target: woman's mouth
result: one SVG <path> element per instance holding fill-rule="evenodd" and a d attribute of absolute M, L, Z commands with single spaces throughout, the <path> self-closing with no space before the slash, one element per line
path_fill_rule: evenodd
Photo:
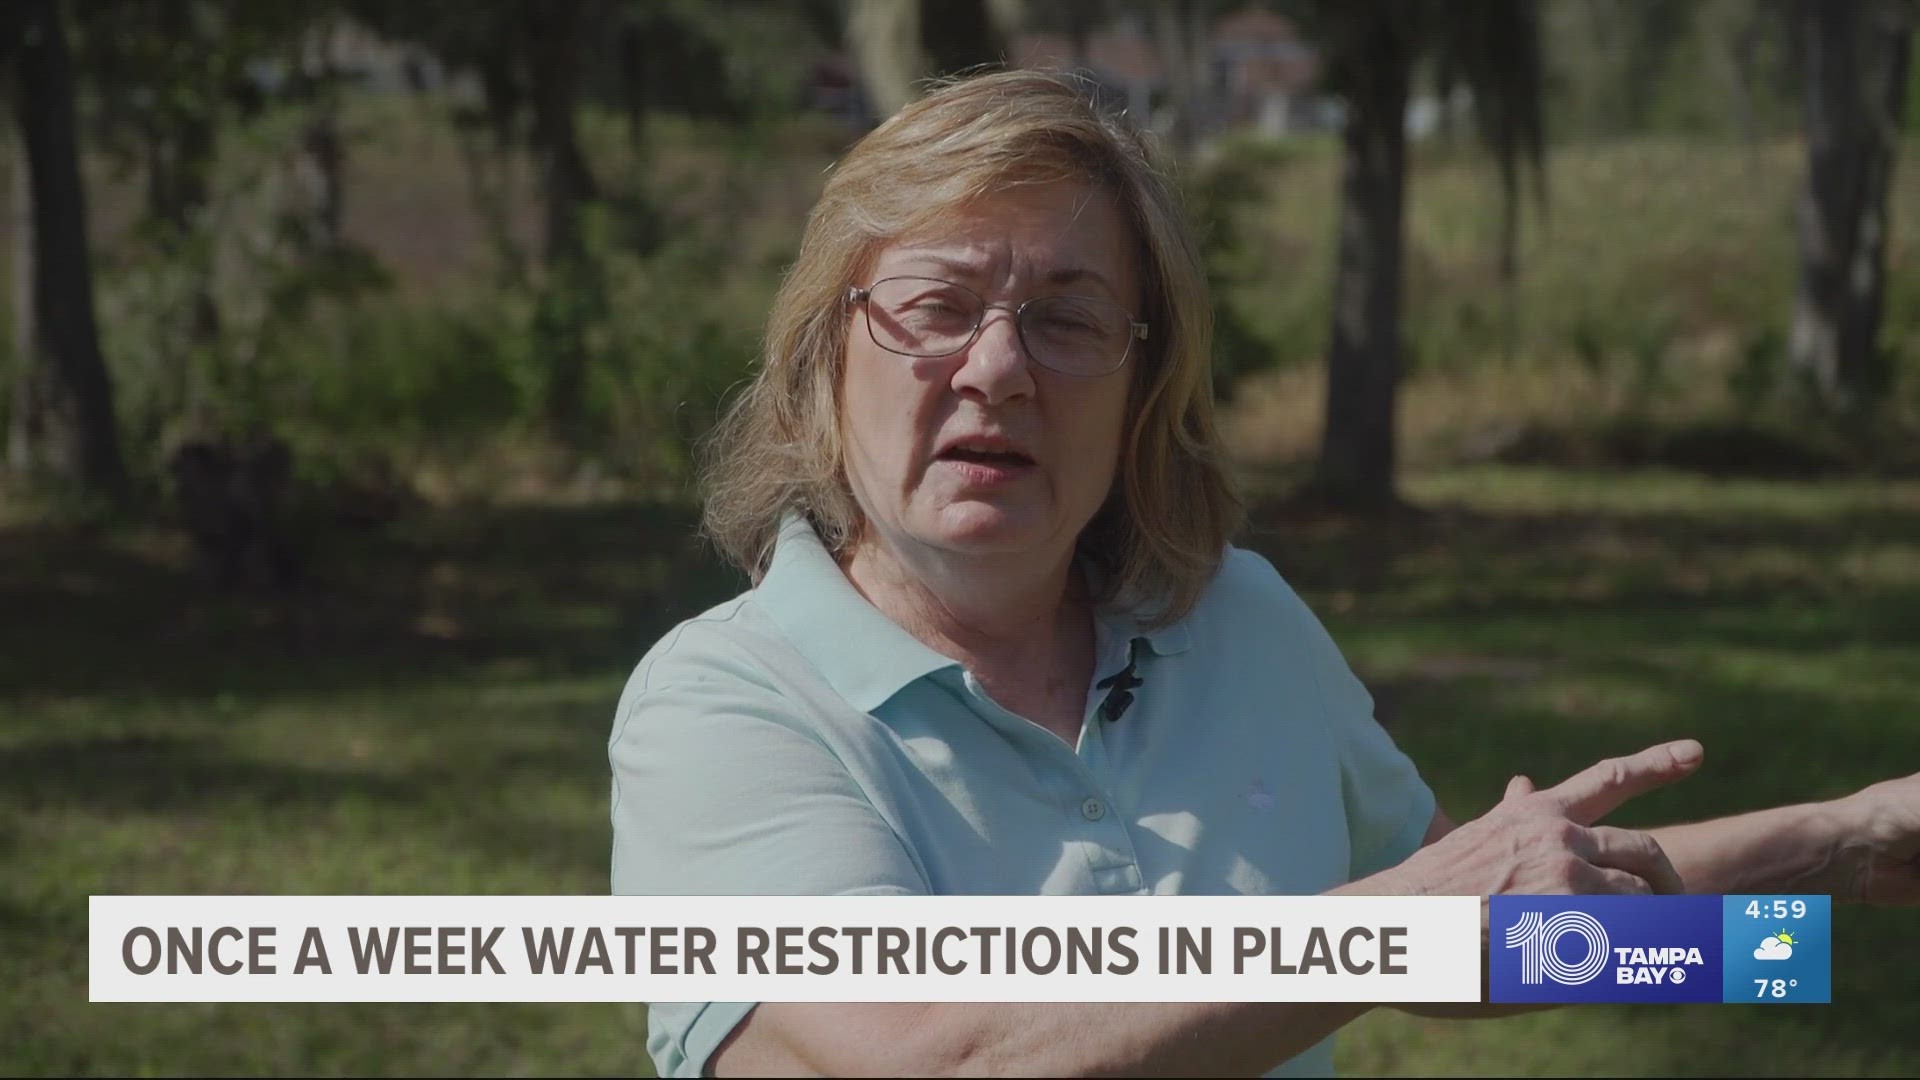
<path fill-rule="evenodd" d="M 949 448 L 938 455 L 936 461 L 952 470 L 967 482 L 979 485 L 992 485 L 1012 482 L 1026 476 L 1038 467 L 1028 455 L 1015 450 L 979 447 L 962 444 Z"/>

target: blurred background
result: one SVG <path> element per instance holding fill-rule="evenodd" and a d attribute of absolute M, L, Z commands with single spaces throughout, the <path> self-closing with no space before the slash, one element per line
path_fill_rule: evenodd
<path fill-rule="evenodd" d="M 1920 766 L 1920 95 L 1915 0 L 1427 0 L 1236 2 L 974 0 L 9 0 L 0 10 L 0 217 L 6 241 L 0 323 L 0 1073 L 644 1074 L 643 1006 L 87 1005 L 84 898 L 99 893 L 601 893 L 607 889 L 606 738 L 623 678 L 662 631 L 743 587 L 697 540 L 692 450 L 753 364 L 764 313 L 830 163 L 931 75 L 992 63 L 1077 69 L 1159 135 L 1204 242 L 1217 305 L 1216 385 L 1258 548 L 1305 593 L 1375 693 L 1380 716 L 1458 817 L 1483 812 L 1514 771 L 1553 780 L 1602 756 L 1685 735 L 1706 742 L 1703 772 L 1616 815 L 1634 826 L 1832 796 Z M 1373 1015 L 1348 1031 L 1339 1060 L 1347 1072 L 1911 1075 L 1920 1069 L 1911 914 L 1838 910 L 1832 1007 L 1591 1007 L 1475 1025 Z"/>

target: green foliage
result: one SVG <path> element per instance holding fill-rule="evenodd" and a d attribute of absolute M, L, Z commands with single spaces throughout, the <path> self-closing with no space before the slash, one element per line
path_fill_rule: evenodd
<path fill-rule="evenodd" d="M 293 67 L 303 32 L 323 26 L 333 14 L 332 3 L 314 0 L 88 0 L 84 17 L 74 19 L 75 63 L 93 109 L 93 138 L 129 166 L 169 168 L 169 164 L 203 172 L 219 124 L 231 118 L 252 116 L 269 103 L 267 70 Z M 203 177 L 186 177 L 193 184 Z"/>
<path fill-rule="evenodd" d="M 1622 410 L 1627 424 L 1647 423 L 1658 399 L 1674 388 L 1676 377 L 1671 365 L 1677 322 L 1669 313 L 1658 311 L 1628 324 L 1625 353 L 1628 365 L 1626 404 Z"/>
<path fill-rule="evenodd" d="M 1408 208 L 1404 340 L 1406 367 L 1413 382 L 1470 382 L 1486 388 L 1487 401 L 1457 420 L 1490 432 L 1509 424 L 1537 422 L 1591 429 L 1631 413 L 1636 423 L 1682 426 L 1745 416 L 1790 430 L 1800 419 L 1754 413 L 1741 402 L 1763 394 L 1746 384 L 1766 381 L 1771 349 L 1781 349 L 1796 285 L 1791 209 L 1805 168 L 1795 143 L 1693 145 L 1652 139 L 1565 147 L 1555 152 L 1555 208 L 1527 219 L 1510 321 L 1496 263 L 1501 201 L 1483 158 L 1436 139 L 1414 144 Z M 1215 360 L 1226 393 L 1260 375 L 1317 364 L 1324 354 L 1340 163 L 1338 143 L 1325 137 L 1247 138 L 1222 140 L 1212 156 L 1190 167 L 1184 186 L 1203 235 L 1221 333 Z M 1920 193 L 1920 161 L 1909 151 L 1896 171 L 1883 344 L 1901 358 L 1892 431 L 1920 422 L 1920 350 L 1920 248 L 1906 242 L 1899 211 Z M 1528 400 L 1564 401 L 1571 392 L 1582 398 L 1580 408 L 1553 406 L 1551 419 L 1526 413 Z M 1549 381 L 1566 389 L 1530 390 Z M 1308 421 L 1289 413 L 1288 427 Z"/>
<path fill-rule="evenodd" d="M 586 386 L 577 444 L 623 474 L 672 485 L 690 477 L 689 448 L 717 418 L 721 396 L 747 371 L 768 297 L 754 288 L 757 274 L 728 274 L 732 232 L 725 220 L 686 224 L 640 244 L 632 243 L 621 214 L 602 204 L 583 220 L 584 253 L 577 263 L 563 267 L 533 293 L 526 335 L 534 351 L 532 367 L 544 366 L 552 349 L 574 347 L 583 351 Z"/>
<path fill-rule="evenodd" d="M 423 292 L 364 248 L 318 244 L 297 179 L 307 112 L 288 106 L 230 126 L 195 229 L 160 246 L 136 228 L 111 247 L 99 279 L 106 347 L 120 388 L 120 409 L 143 479 L 161 486 L 168 452 L 181 438 L 230 431 L 271 431 L 291 440 L 302 476 L 321 482 L 362 469 L 382 473 L 453 466 L 509 444 L 537 445 L 555 348 L 572 342 L 586 358 L 585 413 L 574 452 L 634 479 L 675 489 L 689 477 L 688 447 L 713 421 L 721 397 L 747 370 L 780 264 L 792 253 L 790 235 L 772 249 L 746 242 L 739 218 L 716 207 L 750 205 L 767 167 L 782 167 L 795 142 L 757 123 L 714 127 L 667 119 L 652 122 L 642 144 L 623 140 L 617 117 L 597 109 L 584 116 L 583 136 L 618 181 L 582 209 L 580 257 L 542 274 L 464 277 L 450 289 Z M 383 99 L 345 130 L 383 132 L 400 123 L 397 143 L 349 148 L 350 158 L 379 175 L 393 166 L 383 158 L 434 136 L 434 110 Z M 205 290 L 219 312 L 218 334 L 204 335 L 196 321 L 196 301 Z M 523 206 L 505 186 L 497 209 L 506 228 Z"/>
<path fill-rule="evenodd" d="M 1920 63 L 1914 63 L 1910 58 L 1908 91 L 1904 105 L 1905 130 L 1910 134 L 1920 135 Z M 1920 47 L 1920 30 L 1916 30 L 1916 45 Z"/>
<path fill-rule="evenodd" d="M 527 416 L 539 401 L 525 321 L 526 298 L 487 294 L 462 307 L 416 310 L 373 304 L 341 310 L 339 318 L 291 340 L 277 358 L 283 377 L 276 385 L 276 411 L 291 429 L 308 433 L 313 443 L 336 443 L 350 455 L 383 446 L 395 450 L 433 446 L 458 452 Z"/>
<path fill-rule="evenodd" d="M 671 243 L 647 259 L 623 259 L 615 267 L 609 349 L 594 367 L 589 406 L 604 435 L 607 458 L 625 473 L 682 483 L 692 476 L 691 448 L 717 420 L 723 398 L 749 371 L 762 318 L 760 309 L 736 309 L 709 274 L 717 254 L 709 244 Z"/>
<path fill-rule="evenodd" d="M 1563 141 L 1579 141 L 1653 135 L 1724 141 L 1780 136 L 1797 130 L 1801 121 L 1800 75 L 1791 28 L 1790 0 L 1702 0 L 1678 4 L 1655 0 L 1582 0 L 1541 5 L 1553 91 L 1547 101 L 1552 128 Z"/>
<path fill-rule="evenodd" d="M 1675 387 L 1677 375 L 1673 368 L 1673 351 L 1680 324 L 1671 311 L 1657 309 L 1629 314 L 1586 308 L 1573 318 L 1569 347 L 1573 357 L 1591 381 L 1597 384 L 1611 383 L 1622 388 L 1622 400 L 1615 421 L 1628 428 L 1645 429 L 1653 423 L 1655 409 Z"/>
<path fill-rule="evenodd" d="M 486 115 L 504 141 L 517 138 L 530 121 L 539 51 L 563 25 L 573 32 L 566 51 L 568 73 L 577 83 L 582 102 L 627 115 L 637 135 L 646 117 L 658 113 L 743 120 L 791 112 L 810 51 L 805 45 L 821 41 L 818 23 L 801 4 L 756 0 L 722 5 L 684 0 L 501 0 L 477 5 L 460 0 L 416 0 L 402 5 L 375 0 L 345 0 L 354 16 L 373 28 L 426 50 L 457 71 L 479 76 Z"/>
<path fill-rule="evenodd" d="M 1490 290 L 1484 295 L 1442 295 L 1416 305 L 1403 336 L 1403 371 L 1409 376 L 1465 370 L 1497 361 L 1510 353 L 1501 295 Z"/>
<path fill-rule="evenodd" d="M 1727 378 L 1729 395 L 1736 415 L 1745 421 L 1760 417 L 1778 398 L 1787 377 L 1787 347 L 1785 334 L 1774 324 L 1761 327 L 1745 336 L 1741 343 L 1738 363 L 1730 370 Z"/>
<path fill-rule="evenodd" d="M 1326 159 L 1309 140 L 1281 140 L 1249 135 L 1220 138 L 1193 168 L 1184 190 L 1189 213 L 1196 226 L 1215 303 L 1213 379 L 1216 396 L 1229 402 L 1239 381 L 1258 371 L 1316 360 L 1326 338 L 1324 284 L 1330 269 L 1316 244 L 1306 250 L 1269 227 L 1274 200 L 1286 198 L 1294 174 Z"/>
<path fill-rule="evenodd" d="M 431 307 L 402 306 L 376 299 L 344 307 L 287 338 L 272 356 L 272 393 L 258 414 L 275 416 L 315 471 L 379 459 L 395 464 L 451 463 L 488 447 L 536 435 L 545 403 L 554 318 L 578 332 L 589 362 L 581 452 L 629 477 L 670 487 L 685 483 L 691 463 L 686 450 L 714 419 L 720 397 L 747 369 L 758 323 L 720 305 L 709 273 L 713 252 L 701 245 L 669 243 L 653 254 L 613 253 L 598 271 L 604 278 L 605 300 L 591 302 L 596 314 L 575 322 L 578 309 L 557 317 L 551 305 L 580 304 L 580 293 L 499 288 Z"/>
<path fill-rule="evenodd" d="M 182 436 L 271 429 L 300 418 L 312 338 L 330 320 L 356 319 L 393 285 L 386 272 L 367 251 L 350 245 L 316 246 L 309 208 L 291 193 L 304 117 L 297 108 L 271 112 L 230 132 L 221 170 L 212 173 L 199 210 L 184 230 L 146 219 L 116 259 L 103 265 L 98 283 L 104 344 L 119 390 L 120 413 L 139 475 L 157 479 L 173 441 Z M 157 242 L 147 225 L 164 230 Z"/>

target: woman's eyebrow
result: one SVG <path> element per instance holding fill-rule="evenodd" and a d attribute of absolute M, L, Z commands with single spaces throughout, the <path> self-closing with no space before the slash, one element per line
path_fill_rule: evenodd
<path fill-rule="evenodd" d="M 932 252 L 908 252 L 900 259 L 901 265 L 910 267 L 915 263 L 933 267 L 965 281 L 975 280 L 987 272 L 979 262 L 960 257 Z M 1090 282 L 1115 298 L 1119 295 L 1110 279 L 1096 270 L 1082 264 L 1063 264 L 1052 269 L 1044 275 L 1043 280 L 1048 286 L 1064 286 Z"/>
<path fill-rule="evenodd" d="M 909 267 L 916 263 L 930 266 L 944 272 L 964 278 L 976 278 L 985 272 L 977 262 L 957 257 L 928 252 L 908 252 L 900 260 L 901 264 Z"/>
<path fill-rule="evenodd" d="M 1084 266 L 1070 264 L 1053 269 L 1045 278 L 1049 285 L 1066 285 L 1089 281 L 1100 287 L 1110 295 L 1117 296 L 1117 291 L 1106 277 L 1097 271 Z"/>

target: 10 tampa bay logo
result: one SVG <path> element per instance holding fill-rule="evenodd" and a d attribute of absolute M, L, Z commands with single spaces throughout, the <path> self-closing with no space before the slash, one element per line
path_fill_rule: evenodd
<path fill-rule="evenodd" d="M 1490 999 L 1496 1001 L 1573 1002 L 1670 1002 L 1722 1000 L 1722 948 L 1719 900 L 1710 896 L 1526 897 L 1491 897 L 1490 924 L 1495 933 L 1490 961 Z"/>
<path fill-rule="evenodd" d="M 1563 986 L 1578 986 L 1594 981 L 1607 967 L 1611 952 L 1615 984 L 1680 984 L 1688 980 L 1690 968 L 1705 967 L 1705 957 L 1699 946 L 1637 947 L 1612 948 L 1604 926 L 1586 911 L 1564 910 L 1548 919 L 1538 910 L 1523 912 L 1518 921 L 1506 929 L 1505 947 L 1520 950 L 1520 981 L 1525 985 L 1540 985 L 1548 978 Z M 1570 963 L 1561 955 L 1560 942 L 1568 936 L 1578 938 L 1586 953 L 1578 963 Z"/>

